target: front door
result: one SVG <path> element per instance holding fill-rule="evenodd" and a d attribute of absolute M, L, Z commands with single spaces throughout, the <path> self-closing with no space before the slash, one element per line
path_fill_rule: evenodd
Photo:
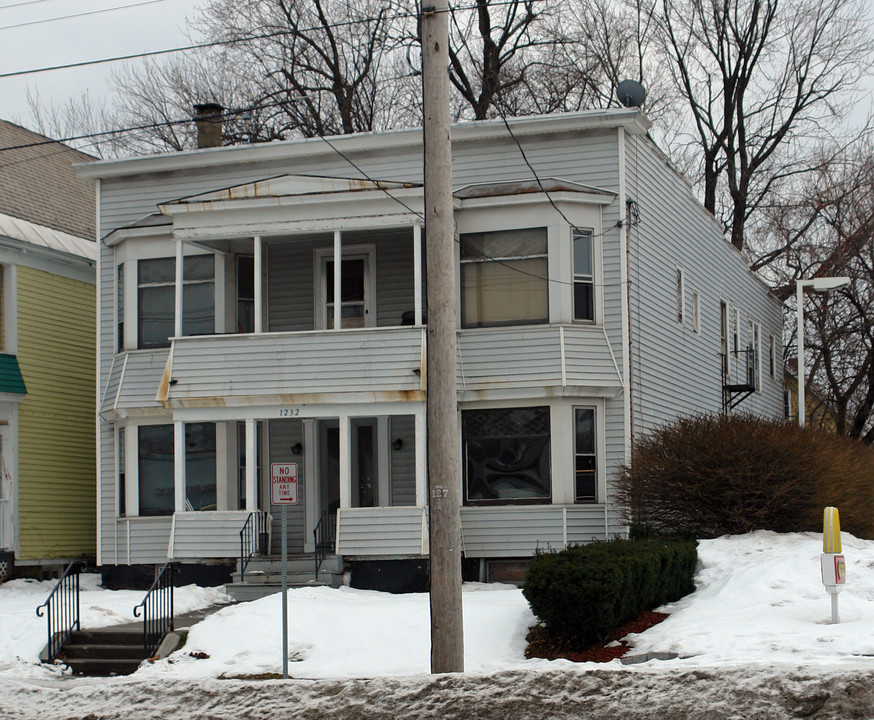
<path fill-rule="evenodd" d="M 343 254 L 340 283 L 340 328 L 359 328 L 375 326 L 375 315 L 373 311 L 374 293 L 372 270 L 371 253 L 366 252 Z M 317 308 L 317 327 L 324 329 L 334 329 L 334 317 L 336 310 L 334 306 L 334 260 L 332 254 L 323 254 L 320 260 L 319 267 L 320 271 L 319 288 L 320 299 Z"/>
<path fill-rule="evenodd" d="M 377 489 L 377 423 L 375 418 L 353 418 L 350 422 L 350 443 L 351 499 L 353 507 L 373 507 L 378 504 Z M 320 421 L 319 442 L 319 467 L 321 512 L 335 514 L 340 505 L 340 449 L 339 424 L 336 420 Z"/>

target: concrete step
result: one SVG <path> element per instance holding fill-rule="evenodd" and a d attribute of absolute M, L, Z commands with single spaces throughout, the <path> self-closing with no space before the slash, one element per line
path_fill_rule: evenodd
<path fill-rule="evenodd" d="M 134 657 L 123 659 L 83 658 L 63 660 L 75 675 L 104 676 L 126 675 L 135 672 L 143 661 L 143 658 Z"/>
<path fill-rule="evenodd" d="M 268 595 L 281 592 L 281 582 L 272 582 L 250 583 L 247 572 L 247 583 L 230 583 L 225 586 L 226 592 L 238 602 L 246 602 L 259 599 Z M 307 587 L 339 587 L 343 584 L 340 576 L 320 574 L 318 581 L 313 580 L 311 574 L 308 582 L 293 585 L 289 584 L 289 589 Z"/>
<path fill-rule="evenodd" d="M 255 571 L 253 572 L 247 569 L 244 580 L 248 584 L 282 583 L 282 575 L 281 571 L 271 572 Z M 291 570 L 287 574 L 289 586 L 304 585 L 315 579 L 312 567 L 307 571 L 291 572 Z M 232 583 L 238 583 L 244 582 L 241 573 L 235 572 L 232 575 Z M 327 577 L 332 574 L 320 569 L 319 578 Z"/>
<path fill-rule="evenodd" d="M 71 645 L 125 645 L 133 647 L 143 647 L 143 629 L 114 629 L 109 628 L 73 631 L 64 647 Z"/>
<path fill-rule="evenodd" d="M 142 636 L 137 645 L 125 644 L 72 644 L 68 643 L 64 645 L 63 654 L 66 661 L 84 659 L 130 659 L 135 658 L 141 661 L 145 657 Z"/>
<path fill-rule="evenodd" d="M 246 569 L 247 576 L 250 571 L 259 571 L 270 574 L 281 573 L 282 561 L 280 556 L 272 555 L 268 556 L 255 556 L 249 562 Z M 288 572 L 313 572 L 315 566 L 314 557 L 310 555 L 296 555 L 288 557 Z M 320 568 L 320 573 L 342 573 L 343 565 L 342 558 L 336 555 L 328 555 L 323 561 Z M 239 572 L 239 560 L 236 568 Z"/>

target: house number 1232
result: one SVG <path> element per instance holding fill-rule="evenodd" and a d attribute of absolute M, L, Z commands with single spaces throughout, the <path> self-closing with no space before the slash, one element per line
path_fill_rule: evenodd
<path fill-rule="evenodd" d="M 280 408 L 279 413 L 279 417 L 296 417 L 300 415 L 300 408 L 292 407 L 294 408 Z"/>

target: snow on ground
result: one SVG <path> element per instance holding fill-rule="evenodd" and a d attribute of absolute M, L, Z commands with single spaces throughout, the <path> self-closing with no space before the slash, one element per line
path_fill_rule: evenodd
<path fill-rule="evenodd" d="M 38 581 L 26 579 L 18 579 L 0 584 L 0 676 L 10 673 L 19 675 L 26 672 L 39 672 L 45 669 L 34 666 L 39 662 L 39 654 L 47 643 L 47 621 L 45 617 L 37 617 L 35 610 L 44 601 L 57 581 Z M 132 610 L 143 598 L 144 592 L 140 590 L 107 591 L 100 586 L 100 575 L 87 573 L 80 576 L 80 622 L 82 628 L 95 628 L 134 622 Z M 221 588 L 202 588 L 192 585 L 175 590 L 175 607 L 178 615 L 219 603 L 228 603 L 230 599 Z"/>
<path fill-rule="evenodd" d="M 648 718 L 761 717 L 874 718 L 874 543 L 843 534 L 848 583 L 840 598 L 841 624 L 830 625 L 830 602 L 819 577 L 821 535 L 757 533 L 700 542 L 696 592 L 664 609 L 672 614 L 666 621 L 633 638 L 635 653 L 658 651 L 678 654 L 680 658 L 625 666 L 616 661 L 603 665 L 524 659 L 525 635 L 534 619 L 520 591 L 510 586 L 470 584 L 463 589 L 466 674 L 429 677 L 429 615 L 427 594 L 396 595 L 351 589 L 307 588 L 289 591 L 290 681 L 237 679 L 281 671 L 280 595 L 224 608 L 192 627 L 186 645 L 168 658 L 144 667 L 127 679 L 70 679 L 34 664 L 44 642 L 45 624 L 33 612 L 51 585 L 17 580 L 0 586 L 0 705 L 2 717 L 117 718 L 185 717 L 190 719 L 294 717 L 422 717 L 529 717 Z M 142 592 L 100 590 L 92 578 L 83 593 L 83 625 L 93 627 L 127 621 Z M 178 588 L 177 607 L 179 613 L 223 599 L 220 589 Z"/>

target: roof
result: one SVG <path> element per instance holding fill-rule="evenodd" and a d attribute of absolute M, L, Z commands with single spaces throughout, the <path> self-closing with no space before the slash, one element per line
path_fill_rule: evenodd
<path fill-rule="evenodd" d="M 0 353 L 0 393 L 6 393 L 22 395 L 26 394 L 26 388 L 20 370 L 17 359 L 15 355 Z"/>
<path fill-rule="evenodd" d="M 52 251 L 82 258 L 96 262 L 97 256 L 97 245 L 92 241 L 4 214 L 0 214 L 0 239 L 5 238 L 43 248 Z"/>
<path fill-rule="evenodd" d="M 99 178 L 122 177 L 140 173 L 160 172 L 277 160 L 292 161 L 297 158 L 333 155 L 339 150 L 343 152 L 379 152 L 387 148 L 420 147 L 422 143 L 421 127 L 333 136 L 328 144 L 321 137 L 220 147 L 98 161 L 90 164 L 77 166 L 77 173 L 84 178 Z M 622 127 L 631 134 L 645 134 L 652 124 L 638 108 L 610 108 L 567 113 L 507 118 L 516 138 L 546 134 L 578 133 Z M 451 127 L 452 143 L 481 142 L 491 138 L 507 138 L 506 124 L 502 119 L 459 123 Z"/>
<path fill-rule="evenodd" d="M 93 239 L 96 234 L 96 202 L 93 182 L 78 176 L 72 169 L 73 164 L 94 161 L 93 157 L 7 121 L 0 120 L 0 212 L 46 227 L 83 238 Z"/>

